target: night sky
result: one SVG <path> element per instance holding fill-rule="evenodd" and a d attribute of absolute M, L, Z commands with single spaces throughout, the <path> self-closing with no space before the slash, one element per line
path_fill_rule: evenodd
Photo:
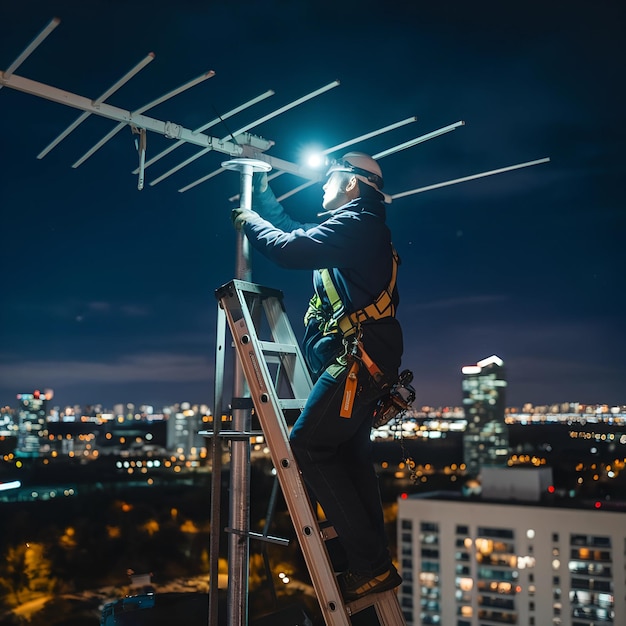
<path fill-rule="evenodd" d="M 6 69 L 54 15 L 63 22 L 14 74 L 95 99 L 151 51 L 157 58 L 106 102 L 131 111 L 211 69 L 217 75 L 145 114 L 194 129 L 271 88 L 275 95 L 206 132 L 221 137 L 338 78 L 341 86 L 251 131 L 276 143 L 267 154 L 298 163 L 307 146 L 326 148 L 414 115 L 418 122 L 352 147 L 371 154 L 463 119 L 463 128 L 381 160 L 386 190 L 390 194 L 545 157 L 550 163 L 397 199 L 388 209 L 388 220 L 400 256 L 401 319 L 405 334 L 404 366 L 414 370 L 418 405 L 460 405 L 461 367 L 497 353 L 505 362 L 509 381 L 507 405 L 566 402 L 626 404 L 625 261 L 624 86 L 626 11 L 623 1 L 520 2 L 269 1 L 6 0 L 0 4 L 0 68 Z M 239 191 L 239 175 L 229 171 L 183 194 L 177 189 L 216 169 L 227 157 L 214 151 L 152 188 L 149 182 L 198 150 L 186 145 L 146 170 L 146 189 L 137 191 L 137 155 L 131 130 L 127 127 L 76 170 L 71 165 L 116 124 L 93 115 L 41 161 L 36 155 L 78 117 L 79 111 L 4 87 L 0 92 L 0 278 L 0 405 L 15 405 L 16 393 L 53 387 L 56 404 L 170 404 L 183 401 L 212 403 L 216 312 L 215 289 L 234 277 L 236 236 L 230 221 L 231 197 Z M 283 290 L 292 322 L 297 331 L 311 291 L 310 272 L 278 269 L 254 254 L 253 281 Z M 308 221 L 320 210 L 321 186 L 317 185 L 285 202 L 295 216 Z M 148 134 L 147 158 L 171 145 L 163 136 Z M 287 175 L 275 181 L 278 194 L 304 181 Z"/>

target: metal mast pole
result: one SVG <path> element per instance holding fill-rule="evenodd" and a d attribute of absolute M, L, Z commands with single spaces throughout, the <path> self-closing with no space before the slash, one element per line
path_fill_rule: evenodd
<path fill-rule="evenodd" d="M 249 544 L 250 480 L 250 442 L 248 438 L 235 439 L 231 443 L 230 500 L 230 528 L 228 558 L 228 585 L 227 606 L 228 624 L 232 626 L 243 626 L 247 624 L 248 608 Z M 241 364 L 235 359 L 233 385 L 232 424 L 233 431 L 243 433 L 251 432 L 251 413 L 242 398 L 250 398 Z M 255 171 L 269 171 L 272 167 L 263 161 L 243 158 L 232 160 L 222 163 L 222 167 L 240 172 L 240 207 L 246 209 L 252 209 L 252 176 Z M 250 245 L 243 232 L 239 232 L 237 236 L 236 278 L 250 282 L 251 278 Z"/>

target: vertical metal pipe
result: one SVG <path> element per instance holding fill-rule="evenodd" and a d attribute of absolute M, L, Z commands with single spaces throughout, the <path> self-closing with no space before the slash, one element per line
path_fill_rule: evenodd
<path fill-rule="evenodd" d="M 250 489 L 250 440 L 245 438 L 240 440 L 234 439 L 231 443 L 230 504 L 230 523 L 228 571 L 228 626 L 246 626 L 248 622 L 249 537 Z M 240 208 L 252 209 L 252 178 L 254 171 L 268 171 L 271 167 L 263 162 L 251 159 L 234 159 L 221 165 L 227 169 L 240 171 Z M 237 238 L 236 279 L 251 281 L 251 267 L 249 243 L 243 232 L 239 232 Z M 233 383 L 233 396 L 234 404 L 250 396 L 241 364 L 235 359 Z M 239 405 L 232 408 L 232 427 L 235 432 L 251 432 L 251 412 L 249 408 L 243 408 Z"/>
<path fill-rule="evenodd" d="M 234 626 L 243 626 L 247 624 L 248 606 L 249 553 L 250 469 L 250 441 L 247 439 L 231 441 L 230 508 L 231 532 L 229 542 L 228 624 Z M 236 278 L 249 281 L 251 277 L 250 250 L 248 241 L 243 232 L 239 232 L 237 238 Z M 252 179 L 252 165 L 242 164 L 240 176 L 240 207 L 251 209 Z M 234 408 L 232 412 L 233 430 L 237 432 L 250 432 L 251 411 L 246 408 Z M 240 362 L 236 359 L 234 369 L 234 398 L 250 397 Z"/>
<path fill-rule="evenodd" d="M 251 281 L 251 272 L 250 249 L 249 243 L 244 233 L 240 231 L 237 237 L 237 253 L 235 273 L 236 278 L 247 281 Z M 252 162 L 246 164 L 244 159 L 241 159 L 240 172 L 240 207 L 244 209 L 251 209 L 252 205 L 252 178 L 254 170 Z"/>

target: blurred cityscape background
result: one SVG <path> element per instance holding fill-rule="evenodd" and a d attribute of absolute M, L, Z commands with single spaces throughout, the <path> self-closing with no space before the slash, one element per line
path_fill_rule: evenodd
<path fill-rule="evenodd" d="M 373 449 L 395 555 L 405 580 L 400 592 L 407 624 L 578 624 L 619 623 L 614 616 L 625 609 L 623 594 L 614 595 L 614 587 L 624 580 L 609 546 L 624 558 L 624 513 L 626 509 L 626 406 L 589 405 L 567 402 L 546 406 L 506 406 L 506 365 L 495 355 L 460 370 L 458 406 L 414 408 L 399 420 L 372 431 Z M 0 600 L 2 623 L 56 624 L 155 623 L 156 613 L 155 600 L 161 603 L 160 615 L 189 611 L 190 623 L 206 623 L 209 558 L 211 471 L 206 439 L 198 432 L 211 430 L 214 418 L 209 405 L 178 404 L 166 407 L 127 404 L 56 407 L 52 389 L 17 393 L 15 404 L 0 410 L 0 552 Z M 252 621 L 298 606 L 296 621 L 304 614 L 316 623 L 316 600 L 283 502 L 271 514 L 267 506 L 275 479 L 267 445 L 261 436 L 251 439 L 251 529 L 261 532 L 270 514 L 272 518 L 271 533 L 292 539 L 288 547 L 251 542 L 250 612 Z M 566 511 L 571 523 L 589 524 L 586 514 L 593 513 L 592 527 L 567 534 L 564 540 L 600 541 L 605 549 L 584 559 L 565 548 L 558 598 L 554 599 L 554 584 L 547 586 L 551 600 L 542 608 L 538 597 L 528 602 L 529 587 L 535 597 L 537 584 L 517 585 L 520 570 L 540 572 L 539 555 L 522 554 L 512 538 L 530 531 L 533 524 L 545 524 L 554 540 L 554 509 Z M 493 529 L 498 514 L 488 513 L 490 524 L 481 519 L 481 509 L 461 509 L 451 517 L 432 505 L 459 507 L 500 502 L 498 512 L 513 507 L 517 530 Z M 601 530 L 601 515 L 618 516 L 618 537 Z M 223 511 L 228 511 L 228 444 L 224 444 Z M 495 550 L 494 541 L 505 551 L 488 571 L 479 566 Z M 220 558 L 220 587 L 226 587 L 226 552 Z M 450 617 L 445 621 L 444 585 L 451 584 L 448 606 Z M 463 528 L 445 529 L 446 522 L 461 519 Z M 548 571 L 555 566 L 552 556 L 543 564 Z M 447 564 L 452 568 L 449 580 L 443 575 Z M 227 429 L 230 415 L 219 416 Z M 109 621 L 102 617 L 108 605 Z"/>

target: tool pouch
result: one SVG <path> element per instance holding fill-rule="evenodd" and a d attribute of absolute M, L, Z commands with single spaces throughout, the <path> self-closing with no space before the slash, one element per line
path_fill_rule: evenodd
<path fill-rule="evenodd" d="M 413 377 L 413 373 L 409 370 L 404 370 L 400 375 L 397 382 L 393 385 L 387 394 L 379 400 L 378 404 L 374 413 L 373 428 L 378 428 L 386 424 L 397 417 L 401 413 L 409 409 L 415 398 L 415 391 L 411 384 Z"/>
<path fill-rule="evenodd" d="M 353 360 L 351 367 L 346 378 L 340 413 L 341 418 L 351 418 L 355 398 L 357 393 L 359 363 L 357 360 Z"/>

